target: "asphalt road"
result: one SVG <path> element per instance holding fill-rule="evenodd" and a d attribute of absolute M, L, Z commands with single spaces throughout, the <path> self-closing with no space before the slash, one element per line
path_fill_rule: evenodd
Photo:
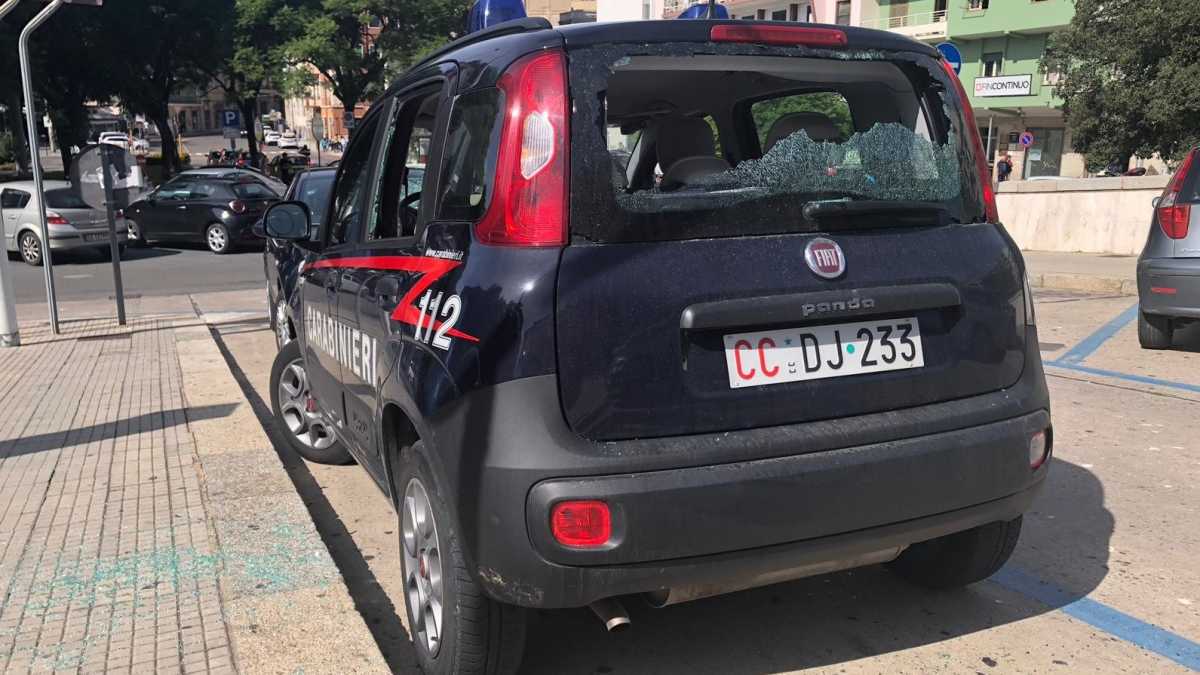
<path fill-rule="evenodd" d="M 1200 325 L 1181 333 L 1175 350 L 1151 353 L 1138 348 L 1131 298 L 1039 291 L 1037 309 L 1042 352 L 1054 406 L 1055 452 L 1046 488 L 1026 517 L 1020 543 L 1009 565 L 991 579 L 956 592 L 930 592 L 908 585 L 879 566 L 826 575 L 656 610 L 632 599 L 627 603 L 634 625 L 625 632 L 609 636 L 588 610 L 534 612 L 522 673 L 663 673 L 760 675 L 806 671 L 852 673 L 1184 673 L 1200 669 L 1200 476 Z M 330 534 L 331 550 L 389 663 L 407 670 L 414 659 L 405 624 L 395 513 L 361 468 L 307 465 L 322 493 L 303 497 L 327 505 L 316 525 Z M 268 377 L 275 349 L 261 293 L 237 292 L 194 296 L 220 334 L 221 342 L 252 399 L 269 402 Z"/>
<path fill-rule="evenodd" d="M 241 251 L 222 256 L 215 256 L 200 244 L 128 249 L 121 266 L 126 297 L 143 296 L 182 295 L 187 293 L 264 288 L 262 251 Z M 54 254 L 54 270 L 57 295 L 60 301 L 87 300 L 108 300 L 114 293 L 112 265 L 91 251 L 63 252 Z M 31 267 L 10 256 L 8 264 L 17 304 L 45 302 L 45 286 L 43 269 Z"/>

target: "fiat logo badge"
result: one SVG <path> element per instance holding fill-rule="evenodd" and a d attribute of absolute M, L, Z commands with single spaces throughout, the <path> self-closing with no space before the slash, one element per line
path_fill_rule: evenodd
<path fill-rule="evenodd" d="M 805 259 L 810 269 L 818 276 L 827 279 L 834 279 L 842 275 L 845 271 L 845 258 L 842 250 L 836 242 L 826 238 L 815 238 L 807 244 L 805 252 Z"/>

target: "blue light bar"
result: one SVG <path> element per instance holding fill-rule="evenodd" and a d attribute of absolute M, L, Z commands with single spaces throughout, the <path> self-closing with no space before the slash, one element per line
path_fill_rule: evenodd
<path fill-rule="evenodd" d="M 680 19 L 729 19 L 730 17 L 728 10 L 724 5 L 716 4 L 711 5 L 711 17 L 710 14 L 710 4 L 706 3 L 698 3 L 690 6 L 681 13 L 677 18 Z"/>
<path fill-rule="evenodd" d="M 467 24 L 467 34 L 472 33 L 508 21 L 527 17 L 526 9 L 522 0 L 476 0 L 472 5 L 469 11 Z"/>

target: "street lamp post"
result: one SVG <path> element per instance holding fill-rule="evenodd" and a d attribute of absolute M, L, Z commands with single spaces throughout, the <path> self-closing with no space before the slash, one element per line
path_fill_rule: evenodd
<path fill-rule="evenodd" d="M 9 275 L 7 255 L 4 250 L 3 242 L 5 241 L 3 221 L 0 217 L 0 347 L 16 347 L 20 345 L 19 327 L 15 307 L 15 299 Z M 0 21 L 16 7 L 20 0 L 7 0 L 0 8 Z"/>

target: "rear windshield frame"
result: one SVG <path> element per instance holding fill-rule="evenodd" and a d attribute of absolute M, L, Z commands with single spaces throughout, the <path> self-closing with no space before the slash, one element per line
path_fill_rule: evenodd
<path fill-rule="evenodd" d="M 611 75 L 631 57 L 715 55 L 828 59 L 834 61 L 888 61 L 923 79 L 920 87 L 913 83 L 928 121 L 953 141 L 961 176 L 962 189 L 952 219 L 963 223 L 985 220 L 982 186 L 976 172 L 974 150 L 954 83 L 936 58 L 917 52 L 882 50 L 839 50 L 736 44 L 682 43 L 618 44 L 587 47 L 570 51 L 570 86 L 574 112 L 571 127 L 571 179 L 570 228 L 572 236 L 593 242 L 654 241 L 818 231 L 818 226 L 797 216 L 793 222 L 768 226 L 731 223 L 728 214 L 719 209 L 689 213 L 690 218 L 664 218 L 656 213 L 633 213 L 619 207 L 612 185 L 612 168 L 608 153 L 605 96 Z M 937 94 L 941 114 L 936 114 L 930 94 Z"/>

